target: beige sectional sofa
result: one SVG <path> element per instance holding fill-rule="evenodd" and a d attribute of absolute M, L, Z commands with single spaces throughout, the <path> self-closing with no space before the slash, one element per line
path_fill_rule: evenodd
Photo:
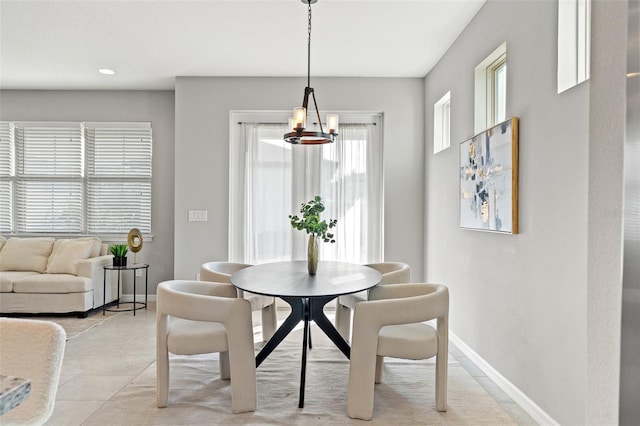
<path fill-rule="evenodd" d="M 6 239 L 0 235 L 0 314 L 19 313 L 73 313 L 85 318 L 88 312 L 103 305 L 103 266 L 112 263 L 112 255 L 108 254 L 108 247 L 98 238 L 55 239 L 46 237 L 21 238 L 13 237 Z M 117 288 L 110 279 L 106 287 L 106 304 L 117 298 Z"/>

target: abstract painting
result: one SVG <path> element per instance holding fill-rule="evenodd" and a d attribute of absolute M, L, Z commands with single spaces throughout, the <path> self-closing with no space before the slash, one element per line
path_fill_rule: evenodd
<path fill-rule="evenodd" d="M 460 144 L 460 228 L 517 234 L 518 228 L 518 120 L 515 116 L 476 135 Z"/>

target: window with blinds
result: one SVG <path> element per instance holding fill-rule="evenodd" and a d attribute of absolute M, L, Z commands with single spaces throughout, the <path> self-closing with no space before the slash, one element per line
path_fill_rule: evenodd
<path fill-rule="evenodd" d="M 1 122 L 0 127 L 0 232 L 19 234 L 113 234 L 126 232 L 135 227 L 146 233 L 151 233 L 151 193 L 152 135 L 150 123 L 67 123 Z"/>
<path fill-rule="evenodd" d="M 12 228 L 12 205 L 11 201 L 13 197 L 14 177 L 13 133 L 9 122 L 0 122 L 0 233 L 4 233 L 11 232 Z"/>
<path fill-rule="evenodd" d="M 15 232 L 20 233 L 80 233 L 82 229 L 83 146 L 80 126 L 67 123 L 40 125 L 33 125 L 17 123 L 14 130 L 16 158 L 15 198 Z"/>
<path fill-rule="evenodd" d="M 128 232 L 132 228 L 137 228 L 144 233 L 151 233 L 151 188 L 152 166 L 152 138 L 150 125 L 144 123 L 137 126 L 130 125 L 126 127 L 112 125 L 87 123 L 85 131 L 87 145 L 87 232 L 94 233 Z"/>

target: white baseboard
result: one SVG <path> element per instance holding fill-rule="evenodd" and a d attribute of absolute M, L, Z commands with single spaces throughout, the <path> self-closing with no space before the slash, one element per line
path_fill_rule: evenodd
<path fill-rule="evenodd" d="M 541 425 L 559 426 L 559 423 L 556 421 L 525 394 L 497 371 L 488 363 L 453 333 L 449 330 L 449 337 L 451 342 L 490 379 L 517 404 L 537 423 Z"/>

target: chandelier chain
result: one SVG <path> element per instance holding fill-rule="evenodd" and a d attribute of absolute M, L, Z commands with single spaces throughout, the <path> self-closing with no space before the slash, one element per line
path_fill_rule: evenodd
<path fill-rule="evenodd" d="M 310 144 L 314 145 L 334 142 L 337 136 L 338 118 L 336 114 L 331 114 L 331 120 L 327 114 L 327 124 L 331 122 L 333 127 L 330 127 L 329 133 L 325 133 L 320 115 L 314 90 L 311 86 L 310 81 L 311 34 L 312 28 L 312 9 L 311 5 L 316 3 L 319 0 L 302 0 L 302 2 L 308 4 L 308 27 L 307 66 L 307 86 L 305 90 L 302 104 L 302 108 L 294 108 L 294 117 L 290 119 L 290 131 L 284 134 L 284 140 L 289 143 L 294 144 Z M 309 97 L 311 97 L 316 115 L 318 129 L 305 129 L 305 123 L 309 114 Z M 305 114 L 306 118 L 303 118 L 301 114 Z"/>
<path fill-rule="evenodd" d="M 311 0 L 308 0 L 308 70 L 307 74 L 308 76 L 307 87 L 310 87 L 310 63 L 311 43 L 311 20 L 312 16 L 311 7 Z"/>

